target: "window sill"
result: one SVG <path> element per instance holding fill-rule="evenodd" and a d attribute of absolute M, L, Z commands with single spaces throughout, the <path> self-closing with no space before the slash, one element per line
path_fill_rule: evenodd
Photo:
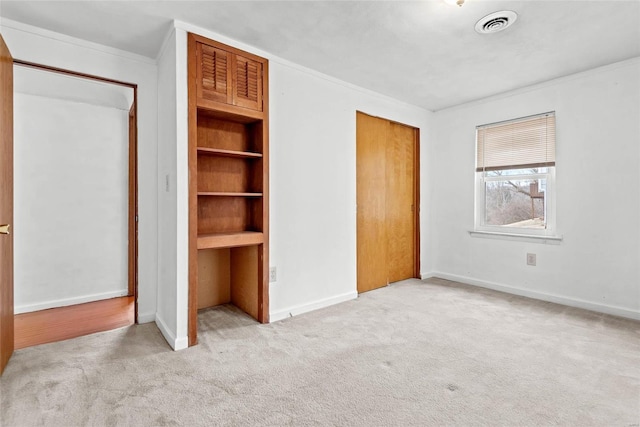
<path fill-rule="evenodd" d="M 563 239 L 562 236 L 554 236 L 532 235 L 509 233 L 486 231 L 469 231 L 469 234 L 473 237 L 481 238 L 496 239 L 518 241 L 547 244 L 559 245 Z"/>

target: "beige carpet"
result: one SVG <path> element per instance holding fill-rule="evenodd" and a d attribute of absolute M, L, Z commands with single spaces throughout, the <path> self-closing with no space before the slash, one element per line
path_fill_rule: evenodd
<path fill-rule="evenodd" d="M 640 422 L 640 322 L 633 321 L 494 292 L 437 279 L 426 281 L 410 280 L 362 295 L 356 300 L 268 325 L 260 325 L 229 305 L 200 313 L 200 346 L 173 353 L 152 323 L 17 351 L 0 381 L 1 426 L 57 426 L 92 425 L 155 426 L 171 425 L 360 426 L 497 425 L 638 426 Z"/>

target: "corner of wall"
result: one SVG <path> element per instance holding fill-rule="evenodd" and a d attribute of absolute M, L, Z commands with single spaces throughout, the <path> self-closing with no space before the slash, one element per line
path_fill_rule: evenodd
<path fill-rule="evenodd" d="M 148 323 L 155 322 L 156 318 L 156 312 L 147 312 L 143 313 L 138 313 L 138 324 L 143 324 Z"/>
<path fill-rule="evenodd" d="M 165 323 L 160 315 L 156 313 L 155 318 L 155 322 L 165 339 L 172 348 L 173 350 L 177 351 L 185 349 L 188 347 L 188 337 L 185 336 L 177 337 L 172 333 Z"/>
<path fill-rule="evenodd" d="M 429 272 L 421 272 L 420 277 L 421 280 L 425 280 L 434 277 L 436 277 L 436 273 L 432 271 L 427 271 Z"/>

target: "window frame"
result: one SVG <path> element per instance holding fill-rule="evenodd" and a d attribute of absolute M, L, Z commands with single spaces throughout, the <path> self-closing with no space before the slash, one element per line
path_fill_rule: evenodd
<path fill-rule="evenodd" d="M 486 171 L 475 172 L 475 224 L 474 231 L 513 235 L 542 236 L 547 237 L 556 235 L 556 190 L 555 167 L 546 167 L 548 172 L 531 174 L 510 175 L 503 177 L 485 177 Z M 546 179 L 545 200 L 545 213 L 546 227 L 543 229 L 520 227 L 516 227 L 504 225 L 488 225 L 484 223 L 486 211 L 486 189 L 485 182 L 493 181 L 522 180 L 520 179 Z"/>
<path fill-rule="evenodd" d="M 522 121 L 536 117 L 551 114 L 555 117 L 555 111 L 512 119 L 476 127 L 475 138 L 475 148 L 476 158 L 474 170 L 475 179 L 474 200 L 474 227 L 473 232 L 498 235 L 548 238 L 557 239 L 556 218 L 556 166 L 540 166 L 546 168 L 546 172 L 516 174 L 518 175 L 494 176 L 486 176 L 494 170 L 478 170 L 479 161 L 477 156 L 479 142 L 478 131 L 492 125 L 499 125 Z M 546 179 L 545 198 L 545 228 L 538 228 L 516 227 L 505 225 L 491 225 L 485 224 L 486 214 L 486 182 L 497 181 L 520 180 L 525 179 Z M 505 168 L 501 170 L 515 170 L 530 169 L 525 166 L 518 166 L 511 168 Z M 556 140 L 554 134 L 554 148 Z"/>

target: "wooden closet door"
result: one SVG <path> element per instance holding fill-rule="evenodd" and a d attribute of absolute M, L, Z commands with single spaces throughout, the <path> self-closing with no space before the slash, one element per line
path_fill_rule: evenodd
<path fill-rule="evenodd" d="M 418 214 L 415 209 L 418 204 L 417 129 L 357 112 L 356 170 L 357 182 L 357 289 L 359 293 L 385 286 L 389 283 L 417 276 Z"/>
<path fill-rule="evenodd" d="M 388 127 L 386 151 L 386 208 L 387 250 L 388 282 L 390 283 L 414 277 L 415 242 L 414 215 L 414 152 L 415 130 L 410 127 L 396 123 L 390 122 Z"/>
<path fill-rule="evenodd" d="M 357 174 L 356 182 L 357 190 L 357 289 L 360 293 L 388 285 L 387 255 L 386 203 L 385 193 L 386 181 L 386 137 L 388 130 L 388 122 L 358 112 L 356 118 L 357 134 L 356 138 Z"/>

